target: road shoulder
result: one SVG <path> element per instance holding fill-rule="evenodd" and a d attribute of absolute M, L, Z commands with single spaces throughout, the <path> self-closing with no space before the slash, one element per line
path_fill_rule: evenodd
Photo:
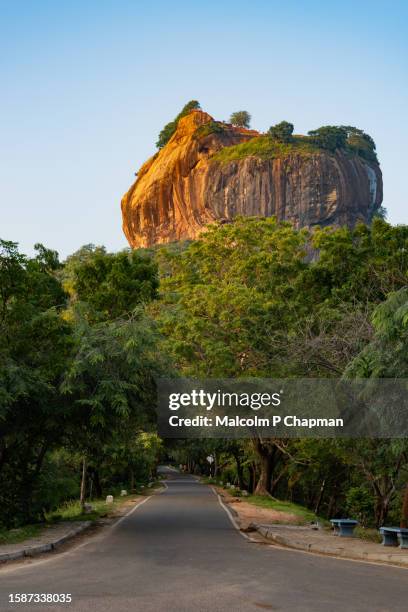
<path fill-rule="evenodd" d="M 320 529 L 314 529 L 309 525 L 299 525 L 289 524 L 273 523 L 274 515 L 273 511 L 269 521 L 267 511 L 260 514 L 254 506 L 252 513 L 248 503 L 239 498 L 235 498 L 219 487 L 214 487 L 214 491 L 218 494 L 223 504 L 227 507 L 234 517 L 234 521 L 242 533 L 254 535 L 259 534 L 262 538 L 264 543 L 269 543 L 300 551 L 344 559 L 396 566 L 408 569 L 408 550 L 397 547 L 385 547 L 379 544 L 354 537 L 339 537 L 330 532 Z M 258 521 L 261 516 L 263 520 Z"/>

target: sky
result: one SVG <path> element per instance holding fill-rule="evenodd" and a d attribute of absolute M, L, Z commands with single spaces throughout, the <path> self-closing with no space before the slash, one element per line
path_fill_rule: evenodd
<path fill-rule="evenodd" d="M 0 1 L 0 238 L 20 243 L 21 251 L 30 255 L 36 242 L 58 251 L 63 259 L 86 243 L 103 244 L 112 252 L 128 246 L 121 228 L 120 199 L 134 181 L 134 172 L 154 152 L 158 133 L 189 99 L 198 99 L 203 109 L 219 120 L 228 118 L 233 111 L 245 109 L 252 114 L 252 128 L 264 130 L 283 119 L 294 123 L 296 134 L 327 124 L 351 124 L 366 130 L 375 140 L 384 178 L 384 201 L 390 223 L 408 223 L 408 204 L 405 197 L 406 151 L 408 140 L 408 72 L 407 1 L 345 0 L 337 2 L 316 0 L 212 1 L 201 2 L 72 0 L 68 1 Z"/>

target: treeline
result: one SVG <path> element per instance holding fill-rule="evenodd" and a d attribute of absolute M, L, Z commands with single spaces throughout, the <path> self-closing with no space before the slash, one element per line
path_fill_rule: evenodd
<path fill-rule="evenodd" d="M 155 379 L 161 375 L 212 378 L 243 377 L 405 377 L 408 372 L 408 227 L 393 227 L 376 218 L 370 228 L 298 230 L 272 219 L 248 218 L 213 227 L 194 242 L 131 252 L 108 253 L 101 247 L 85 246 L 61 264 L 56 254 L 38 245 L 36 257 L 25 258 L 11 242 L 0 242 L 0 523 L 10 526 L 38 519 L 63 500 L 79 496 L 81 473 L 85 472 L 85 494 L 99 496 L 116 486 L 130 489 L 150 476 L 162 452 L 195 471 L 205 472 L 208 452 L 215 454 L 217 471 L 246 490 L 299 502 L 327 517 L 347 512 L 372 525 L 390 520 L 405 522 L 408 514 L 407 480 L 408 450 L 406 440 L 328 440 L 160 441 L 155 432 Z"/>
<path fill-rule="evenodd" d="M 187 376 L 207 378 L 258 376 L 275 378 L 298 377 L 405 378 L 408 374 L 408 226 L 393 227 L 377 218 L 369 228 L 361 224 L 354 229 L 321 229 L 296 231 L 287 223 L 278 224 L 274 219 L 243 219 L 213 229 L 183 250 L 161 249 L 158 255 L 162 272 L 161 300 L 153 306 L 177 369 Z M 406 524 L 408 517 L 408 445 L 406 439 L 397 440 L 308 440 L 198 441 L 181 443 L 172 451 L 176 459 L 193 470 L 208 471 L 205 458 L 211 452 L 215 453 L 217 469 L 222 477 L 249 491 L 299 502 L 326 517 L 349 513 L 366 523 L 379 525 L 389 520 Z"/>
<path fill-rule="evenodd" d="M 151 260 L 134 253 L 107 254 L 103 248 L 85 247 L 61 265 L 56 253 L 37 244 L 35 257 L 28 258 L 20 254 L 15 243 L 0 241 L 0 524 L 8 527 L 42 519 L 45 513 L 64 501 L 80 495 L 80 476 L 83 472 L 83 498 L 91 492 L 98 497 L 108 488 L 125 484 L 132 487 L 136 481 L 144 482 L 155 469 L 160 443 L 154 429 L 155 376 L 167 371 L 167 365 L 157 350 L 157 333 L 154 323 L 145 313 L 145 304 L 157 295 L 157 268 Z"/>

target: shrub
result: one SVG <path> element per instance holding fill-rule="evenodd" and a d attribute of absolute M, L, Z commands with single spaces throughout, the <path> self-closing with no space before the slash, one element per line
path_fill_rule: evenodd
<path fill-rule="evenodd" d="M 269 136 L 275 140 L 286 143 L 291 141 L 294 128 L 293 124 L 286 121 L 282 121 L 282 122 L 270 127 L 268 131 Z"/>
<path fill-rule="evenodd" d="M 362 525 L 366 526 L 373 514 L 374 500 L 372 494 L 366 487 L 359 486 L 357 487 L 353 487 L 348 490 L 346 494 L 346 507 L 350 517 L 358 520 Z"/>
<path fill-rule="evenodd" d="M 202 138 L 214 133 L 224 133 L 224 128 L 220 122 L 211 121 L 207 123 L 198 127 L 194 134 L 194 138 Z"/>

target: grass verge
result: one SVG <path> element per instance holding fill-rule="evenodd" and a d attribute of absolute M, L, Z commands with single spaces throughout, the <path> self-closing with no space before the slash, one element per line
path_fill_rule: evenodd
<path fill-rule="evenodd" d="M 270 509 L 275 511 L 294 515 L 299 518 L 299 523 L 304 524 L 319 520 L 320 522 L 323 520 L 318 517 L 310 510 L 300 505 L 286 501 L 275 500 L 265 496 L 253 495 L 248 497 L 244 500 L 256 506 L 266 509 Z"/>
<path fill-rule="evenodd" d="M 13 544 L 35 537 L 39 534 L 42 529 L 42 525 L 27 525 L 22 527 L 8 530 L 0 530 L 0 545 Z"/>
<path fill-rule="evenodd" d="M 47 527 L 62 521 L 66 522 L 85 521 L 95 521 L 101 518 L 110 517 L 114 516 L 119 508 L 125 503 L 141 495 L 149 495 L 151 491 L 161 487 L 162 483 L 159 481 L 154 481 L 150 487 L 143 488 L 131 495 L 114 497 L 114 503 L 108 505 L 104 499 L 89 501 L 93 508 L 93 512 L 89 513 L 83 513 L 79 501 L 70 501 L 63 504 L 54 510 L 46 514 L 46 521 L 42 523 L 27 525 L 17 528 L 7 530 L 5 529 L 0 529 L 0 545 L 15 544 L 37 536 Z"/>

